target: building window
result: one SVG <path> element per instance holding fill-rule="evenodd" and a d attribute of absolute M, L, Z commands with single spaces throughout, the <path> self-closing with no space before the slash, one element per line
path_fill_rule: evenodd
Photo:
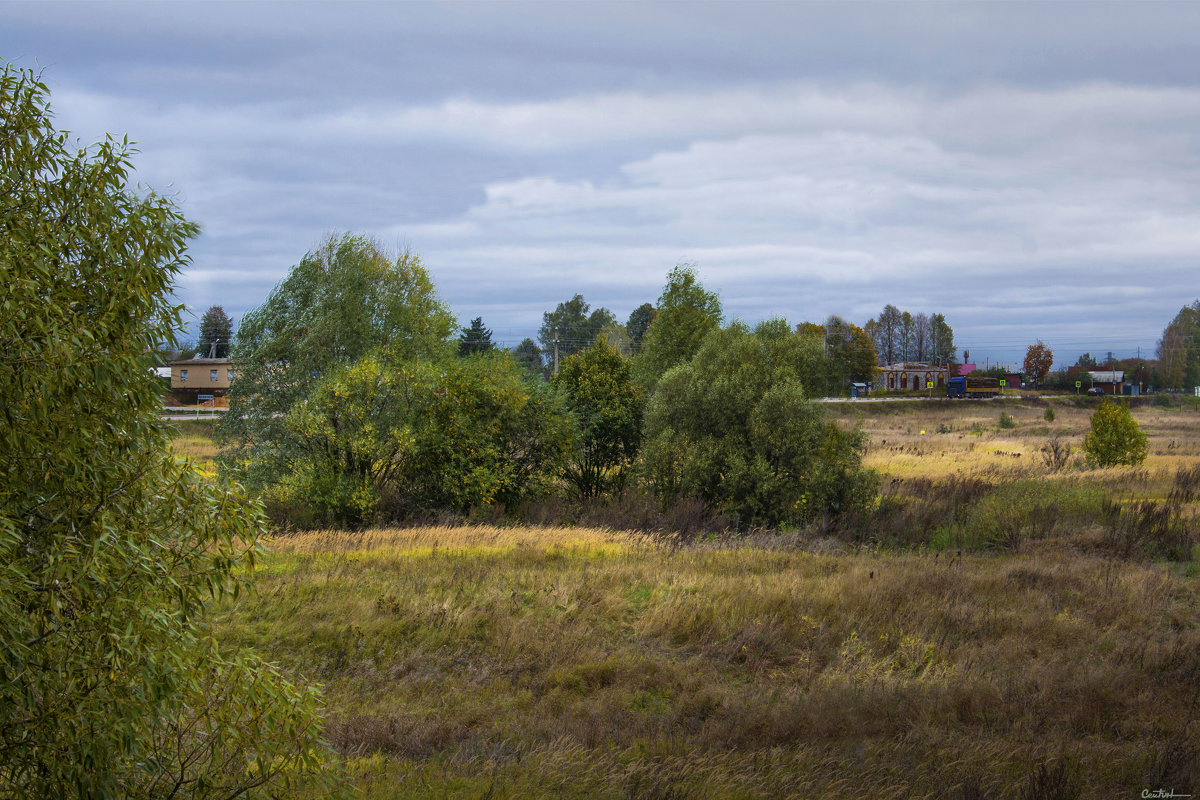
<path fill-rule="evenodd" d="M 214 382 L 218 381 L 218 370 L 213 368 L 210 372 L 210 381 Z"/>
<path fill-rule="evenodd" d="M 233 380 L 235 376 L 235 371 L 232 367 L 227 370 L 227 377 L 229 381 Z"/>
<path fill-rule="evenodd" d="M 180 369 L 180 381 L 185 383 L 188 379 L 188 369 Z"/>

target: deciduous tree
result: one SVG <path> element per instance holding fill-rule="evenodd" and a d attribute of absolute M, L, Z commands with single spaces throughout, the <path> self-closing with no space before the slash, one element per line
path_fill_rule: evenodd
<path fill-rule="evenodd" d="M 874 341 L 880 364 L 885 366 L 897 362 L 903 358 L 904 348 L 904 338 L 902 326 L 902 313 L 896 306 L 889 304 L 884 307 L 878 318 L 868 323 L 868 330 Z"/>
<path fill-rule="evenodd" d="M 1023 364 L 1024 372 L 1037 384 L 1044 380 L 1053 365 L 1053 352 L 1039 339 L 1038 341 L 1028 347 Z"/>
<path fill-rule="evenodd" d="M 638 452 L 641 434 L 642 394 L 631 378 L 629 363 L 606 340 L 599 340 L 589 348 L 568 358 L 552 380 L 552 385 L 562 393 L 576 426 L 578 444 L 567 463 L 566 476 L 578 496 L 589 497 L 624 485 L 626 475 Z"/>
<path fill-rule="evenodd" d="M 944 365 L 950 364 L 955 361 L 956 351 L 952 328 L 947 322 L 943 314 L 937 313 L 930 316 L 930 335 L 931 345 L 929 359 L 933 364 Z"/>
<path fill-rule="evenodd" d="M 286 416 L 295 404 L 305 399 L 320 380 L 339 368 L 350 366 L 371 352 L 386 351 L 388 360 L 439 359 L 453 353 L 450 338 L 456 322 L 440 299 L 418 256 L 406 251 L 393 258 L 371 240 L 351 234 L 330 236 L 318 249 L 305 255 L 260 307 L 243 317 L 233 355 L 239 369 L 238 380 L 232 384 L 229 408 L 218 431 L 223 447 L 222 464 L 233 470 L 255 490 L 277 481 L 292 455 L 288 448 L 296 441 L 283 429 Z"/>
<path fill-rule="evenodd" d="M 544 368 L 544 363 L 541 350 L 533 339 L 526 337 L 512 352 L 514 358 L 519 365 L 529 372 L 541 374 Z"/>
<path fill-rule="evenodd" d="M 391 362 L 373 353 L 355 364 L 337 369 L 320 380 L 309 398 L 293 407 L 284 420 L 293 455 L 272 491 L 283 504 L 309 504 L 316 508 L 315 524 L 355 526 L 379 522 L 417 510 L 446 509 L 462 513 L 495 503 L 511 507 L 546 490 L 559 475 L 572 444 L 572 427 L 560 400 L 541 380 L 531 381 L 507 354 L 493 353 L 467 359 Z"/>
<path fill-rule="evenodd" d="M 806 385 L 827 369 L 820 341 L 793 331 L 783 321 L 768 321 L 751 330 L 739 322 L 710 334 L 692 359 L 665 373 L 647 406 L 644 462 L 647 478 L 660 497 L 667 501 L 686 496 L 698 497 L 744 524 L 804 523 L 819 515 L 864 508 L 874 499 L 877 482 L 874 474 L 860 467 L 865 440 L 861 433 L 844 431 L 827 418 L 818 404 L 812 403 Z"/>
<path fill-rule="evenodd" d="M 1183 307 L 1173 320 L 1168 324 L 1158 345 L 1158 352 L 1160 381 L 1165 387 L 1178 388 L 1200 386 L 1200 299 L 1190 305 Z"/>
<path fill-rule="evenodd" d="M 626 329 L 630 337 L 634 354 L 640 352 L 644 335 L 655 318 L 656 310 L 652 304 L 646 302 L 632 311 L 626 324 Z"/>
<path fill-rule="evenodd" d="M 616 322 L 616 318 L 607 308 L 601 307 L 592 311 L 582 295 L 576 294 L 573 298 L 558 305 L 554 311 L 543 313 L 543 323 L 539 331 L 539 339 L 543 352 L 553 359 L 556 351 L 560 362 L 568 356 L 590 346 L 605 327 Z"/>
<path fill-rule="evenodd" d="M 1082 446 L 1089 464 L 1101 467 L 1120 465 L 1136 466 L 1143 462 L 1147 454 L 1147 436 L 1140 428 L 1126 405 L 1122 402 L 1106 397 L 1101 402 L 1091 419 L 1091 430 L 1085 437 Z"/>
<path fill-rule="evenodd" d="M 663 374 L 672 367 L 685 362 L 697 351 L 706 335 L 720 326 L 723 317 L 720 300 L 716 293 L 708 291 L 699 280 L 693 265 L 681 264 L 673 268 L 667 275 L 667 282 L 659 299 L 655 318 L 643 337 L 641 353 L 634 363 L 635 377 L 645 389 L 651 390 Z"/>
<path fill-rule="evenodd" d="M 213 597 L 237 593 L 247 582 L 263 520 L 236 487 L 214 485 L 171 454 L 169 429 L 159 419 L 159 393 L 146 356 L 158 344 L 172 343 L 181 322 L 170 298 L 174 280 L 187 260 L 185 244 L 197 232 L 172 203 L 152 193 L 134 193 L 129 185 L 132 149 L 111 138 L 78 152 L 52 124 L 45 86 L 32 73 L 5 67 L 0 75 L 0 391 L 0 573 L 0 796 L 45 798 L 276 797 L 290 794 L 294 778 L 333 774 L 333 764 L 325 764 L 314 692 L 291 685 L 271 666 L 231 645 L 217 646 L 209 629 L 205 606 Z"/>

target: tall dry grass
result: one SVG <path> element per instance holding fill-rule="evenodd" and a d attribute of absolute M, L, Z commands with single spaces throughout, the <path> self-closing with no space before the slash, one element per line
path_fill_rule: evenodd
<path fill-rule="evenodd" d="M 332 740 L 350 759 L 370 797 L 434 797 L 441 793 L 501 797 L 828 797 L 847 791 L 883 797 L 1021 797 L 1050 787 L 1082 797 L 1123 796 L 1166 776 L 1191 786 L 1197 778 L 1200 633 L 1195 581 L 1149 565 L 1055 547 L 1003 556 L 887 554 L 861 550 L 834 555 L 801 534 L 667 546 L 642 536 L 601 530 L 480 527 L 301 534 L 274 540 L 255 597 L 224 613 L 222 636 L 261 648 L 288 668 L 326 686 Z"/>
<path fill-rule="evenodd" d="M 1195 794 L 1200 788 L 1200 613 L 1197 606 L 1196 513 L 1200 492 L 1200 415 L 1188 408 L 1137 407 L 1133 412 L 1150 438 L 1150 457 L 1141 468 L 1087 469 L 1073 456 L 1053 467 L 1041 452 L 1054 437 L 1077 452 L 1092 409 L 1061 401 L 1050 424 L 1041 404 L 904 404 L 905 409 L 838 408 L 843 424 L 862 424 L 873 440 L 867 458 L 884 476 L 880 508 L 859 520 L 829 520 L 796 532 L 723 533 L 703 507 L 683 508 L 669 525 L 639 497 L 614 509 L 540 508 L 547 523 L 568 514 L 579 526 L 468 525 L 280 534 L 259 566 L 257 592 L 219 610 L 219 634 L 232 645 L 251 645 L 326 690 L 330 734 L 367 798 L 819 798 L 851 795 L 890 798 L 1109 798 L 1162 789 Z M 634 533 L 586 522 L 610 519 L 653 532 Z M 1014 428 L 999 429 L 997 405 L 1013 416 Z"/>

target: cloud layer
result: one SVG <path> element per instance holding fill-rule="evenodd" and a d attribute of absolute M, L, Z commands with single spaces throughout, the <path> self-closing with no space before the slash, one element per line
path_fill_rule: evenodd
<path fill-rule="evenodd" d="M 1042 338 L 1068 362 L 1081 351 L 1147 352 L 1178 308 L 1200 294 L 1193 265 L 1200 246 L 1200 88 L 1184 76 L 1176 61 L 1193 48 L 1179 30 L 1191 9 L 1149 26 L 1127 6 L 1108 6 L 1091 21 L 1024 6 L 1040 27 L 1008 7 L 879 6 L 892 25 L 825 6 L 778 9 L 779 18 L 736 21 L 707 5 L 683 22 L 666 6 L 649 7 L 658 34 L 595 7 L 520 6 L 526 26 L 490 7 L 412 7 L 413 19 L 399 23 L 378 6 L 354 7 L 370 19 L 338 18 L 325 6 L 259 6 L 241 15 L 240 33 L 222 40 L 220 19 L 186 5 L 119 7 L 162 41 L 154 48 L 111 45 L 54 58 L 86 37 L 81 27 L 46 24 L 20 4 L 0 9 L 26 62 L 44 48 L 58 122 L 86 139 L 125 131 L 139 143 L 138 180 L 176 195 L 186 214 L 205 226 L 179 294 L 197 314 L 215 302 L 238 314 L 261 303 L 274 284 L 328 231 L 355 230 L 419 251 L 460 319 L 480 316 L 510 345 L 535 332 L 543 312 L 578 292 L 622 315 L 658 294 L 665 271 L 680 261 L 693 262 L 733 316 L 819 320 L 833 312 L 863 323 L 887 302 L 915 311 L 943 312 L 973 355 L 1015 362 L 1033 339 Z M 811 24 L 788 31 L 781 18 L 797 14 Z M 264 13 L 298 12 L 274 29 Z M 830 41 L 862 55 L 836 59 Z"/>

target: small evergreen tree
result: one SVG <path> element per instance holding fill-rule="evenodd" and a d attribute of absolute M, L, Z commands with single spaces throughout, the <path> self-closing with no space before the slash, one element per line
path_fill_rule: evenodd
<path fill-rule="evenodd" d="M 229 356 L 233 334 L 233 327 L 231 318 L 226 314 L 221 306 L 211 306 L 201 319 L 200 331 L 196 353 L 201 358 L 213 357 L 218 358 L 225 358 Z"/>
<path fill-rule="evenodd" d="M 494 347 L 492 340 L 492 331 L 484 326 L 481 317 L 475 317 L 467 328 L 462 328 L 458 346 L 458 352 L 459 356 L 490 352 Z"/>
<path fill-rule="evenodd" d="M 1090 465 L 1101 467 L 1120 465 L 1136 466 L 1143 462 L 1147 454 L 1147 438 L 1125 404 L 1110 398 L 1104 398 L 1091 419 L 1091 431 L 1084 437 L 1083 448 Z"/>

